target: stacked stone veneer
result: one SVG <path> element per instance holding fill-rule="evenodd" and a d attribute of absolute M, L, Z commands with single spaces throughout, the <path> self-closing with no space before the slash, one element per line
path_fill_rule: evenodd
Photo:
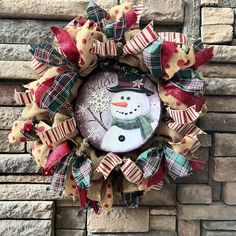
<path fill-rule="evenodd" d="M 98 216 L 78 210 L 78 203 L 74 203 L 65 199 L 60 199 L 52 193 L 44 191 L 49 184 L 49 178 L 41 176 L 40 171 L 27 151 L 31 148 L 23 144 L 13 146 L 5 141 L 12 123 L 20 114 L 22 108 L 16 105 L 13 98 L 14 88 L 21 90 L 21 85 L 35 78 L 35 74 L 29 69 L 30 65 L 29 43 L 52 42 L 49 25 L 63 26 L 69 20 L 78 15 L 84 14 L 88 0 L 23 0 L 19 1 L 11 0 L 0 0 L 0 16 L 1 20 L 0 35 L 0 181 L 0 235 L 6 236 L 21 235 L 41 235 L 74 236 L 99 234 L 106 235 L 117 235 L 200 236 L 231 236 L 236 235 L 236 126 L 236 45 L 236 27 L 235 20 L 236 0 L 167 0 L 145 0 L 145 11 L 141 22 L 145 24 L 154 18 L 157 31 L 182 31 L 189 37 L 202 37 L 205 45 L 214 45 L 214 54 L 213 62 L 202 69 L 208 83 L 206 94 L 206 101 L 210 112 L 199 122 L 200 127 L 209 133 L 201 138 L 202 147 L 198 150 L 196 155 L 199 159 L 208 161 L 204 171 L 166 185 L 162 191 L 150 193 L 144 196 L 139 209 L 128 209 L 120 206 L 120 198 L 116 199 L 116 206 L 107 217 L 102 215 Z M 117 0 L 98 0 L 104 7 L 108 8 L 117 3 Z"/>

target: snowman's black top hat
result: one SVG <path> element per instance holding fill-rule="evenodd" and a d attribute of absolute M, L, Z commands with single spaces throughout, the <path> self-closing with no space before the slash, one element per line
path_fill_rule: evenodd
<path fill-rule="evenodd" d="M 146 76 L 145 74 L 141 72 L 134 68 L 124 65 L 117 67 L 116 70 L 116 71 L 118 75 L 118 85 L 114 87 L 108 87 L 107 90 L 113 93 L 119 92 L 122 91 L 131 91 L 135 92 L 144 93 L 148 96 L 150 96 L 154 94 L 154 92 L 144 87 L 145 82 L 147 77 Z"/>

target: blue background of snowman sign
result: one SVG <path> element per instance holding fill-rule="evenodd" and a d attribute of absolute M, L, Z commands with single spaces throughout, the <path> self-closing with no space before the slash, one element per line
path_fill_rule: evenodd
<path fill-rule="evenodd" d="M 86 139 L 95 147 L 103 151 L 121 153 L 131 151 L 140 147 L 149 140 L 154 133 L 158 125 L 161 111 L 161 105 L 156 86 L 148 79 L 146 75 L 133 68 L 125 66 L 121 66 L 114 70 L 110 68 L 99 72 L 95 72 L 86 82 L 79 91 L 75 109 L 75 115 L 77 123 L 82 136 Z"/>

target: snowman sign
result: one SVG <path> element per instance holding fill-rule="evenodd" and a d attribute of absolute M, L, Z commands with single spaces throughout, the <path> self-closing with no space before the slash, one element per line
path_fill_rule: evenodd
<path fill-rule="evenodd" d="M 161 109 L 159 95 L 158 97 L 156 86 L 148 79 L 146 75 L 133 68 L 125 66 L 121 66 L 119 70 L 113 71 L 109 69 L 106 71 L 98 72 L 91 76 L 79 91 L 75 109 L 75 114 L 78 127 L 83 137 L 87 138 L 90 143 L 97 148 L 103 151 L 110 152 L 122 153 L 131 151 L 140 147 L 148 141 L 154 133 L 159 123 Z"/>

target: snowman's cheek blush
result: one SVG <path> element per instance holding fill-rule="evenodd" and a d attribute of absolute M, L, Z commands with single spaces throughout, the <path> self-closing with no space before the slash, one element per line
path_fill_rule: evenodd
<path fill-rule="evenodd" d="M 161 111 L 160 106 L 160 101 L 156 87 L 152 82 L 147 79 L 144 84 L 145 87 L 129 90 L 124 87 L 116 90 L 119 83 L 118 75 L 115 72 L 106 71 L 102 72 L 97 72 L 87 79 L 83 86 L 79 89 L 75 106 L 75 114 L 77 127 L 82 137 L 86 138 L 93 147 L 108 152 L 124 153 L 131 151 L 140 147 L 148 141 L 154 133 L 158 125 Z M 112 105 L 112 101 L 121 102 L 126 102 L 129 104 L 125 107 L 120 107 Z M 159 109 L 152 110 L 151 104 L 156 103 Z M 110 88 L 114 89 L 110 92 Z"/>

